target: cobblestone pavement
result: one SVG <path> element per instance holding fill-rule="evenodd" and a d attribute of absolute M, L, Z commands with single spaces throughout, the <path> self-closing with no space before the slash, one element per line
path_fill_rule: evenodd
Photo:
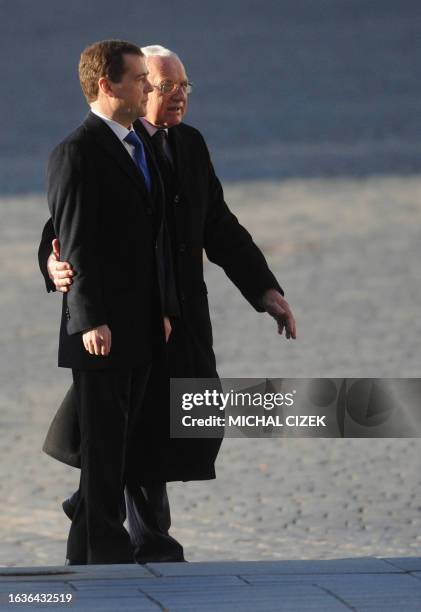
<path fill-rule="evenodd" d="M 281 376 L 380 377 L 419 376 L 421 323 L 418 315 L 421 293 L 419 264 L 421 252 L 421 180 L 420 176 L 355 179 L 316 179 L 226 184 L 227 200 L 264 250 L 289 299 L 298 320 L 299 339 L 294 343 L 278 338 L 271 318 L 255 313 L 217 267 L 208 264 L 206 268 L 219 372 L 222 376 Z M 189 560 L 308 559 L 372 555 L 395 556 L 419 555 L 421 544 L 421 444 L 420 440 L 225 439 L 217 465 L 217 480 L 210 482 L 169 484 L 174 536 L 182 540 Z M 68 524 L 59 504 L 77 485 L 78 473 L 43 455 L 40 450 L 47 426 L 69 383 L 69 372 L 55 368 L 60 297 L 45 295 L 36 263 L 37 240 L 46 215 L 46 203 L 42 196 L 3 198 L 0 203 L 1 304 L 0 445 L 0 565 L 44 565 L 63 563 Z"/>

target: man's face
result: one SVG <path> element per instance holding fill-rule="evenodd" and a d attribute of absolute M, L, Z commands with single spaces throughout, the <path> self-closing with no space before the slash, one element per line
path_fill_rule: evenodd
<path fill-rule="evenodd" d="M 119 83 L 110 82 L 110 86 L 113 92 L 116 109 L 120 113 L 128 117 L 132 121 L 138 117 L 145 115 L 148 101 L 148 95 L 153 89 L 148 78 L 148 71 L 146 65 L 145 58 L 132 54 L 124 54 L 124 61 L 125 71 Z"/>
<path fill-rule="evenodd" d="M 158 126 L 167 127 L 171 127 L 180 123 L 187 111 L 187 103 L 188 93 L 180 86 L 173 92 L 167 93 L 163 93 L 154 87 L 153 91 L 149 97 L 146 114 L 145 118 L 151 123 Z M 153 86 L 159 85 L 164 81 L 170 80 L 179 85 L 188 81 L 184 66 L 178 58 L 172 57 L 163 57 L 153 56 L 147 58 L 147 66 L 149 70 L 149 80 Z"/>

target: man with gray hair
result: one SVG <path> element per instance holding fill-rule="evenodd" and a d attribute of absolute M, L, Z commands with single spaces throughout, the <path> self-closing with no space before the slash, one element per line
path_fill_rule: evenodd
<path fill-rule="evenodd" d="M 278 333 L 289 339 L 296 337 L 295 321 L 281 288 L 268 267 L 265 258 L 248 233 L 229 209 L 224 200 L 222 187 L 215 173 L 205 141 L 199 131 L 183 122 L 188 106 L 188 95 L 192 89 L 183 64 L 175 53 L 159 45 L 142 47 L 153 91 L 149 95 L 146 114 L 134 123 L 134 128 L 153 149 L 164 187 L 166 204 L 166 216 L 171 242 L 180 315 L 172 318 L 166 356 L 159 376 L 163 393 L 159 401 L 155 397 L 150 401 L 168 412 L 169 378 L 217 378 L 206 286 L 203 277 L 203 249 L 210 261 L 220 266 L 256 311 L 269 313 L 277 322 Z M 152 560 L 172 560 L 168 550 L 159 555 L 159 548 L 167 535 L 170 522 L 165 487 L 167 481 L 211 479 L 215 477 L 214 464 L 221 440 L 209 439 L 170 439 L 168 417 L 168 430 L 158 430 L 146 440 L 139 429 L 139 491 L 125 491 L 130 533 L 137 550 L 136 558 L 140 563 Z M 73 397 L 71 389 L 50 428 L 44 447 L 46 452 L 58 459 L 77 466 L 79 449 Z M 68 263 L 59 261 L 59 248 L 52 228 L 48 222 L 44 230 L 39 252 L 40 265 L 48 290 L 72 291 L 72 271 Z M 147 488 L 152 483 L 164 483 L 162 496 L 155 503 Z M 71 512 L 71 501 L 66 508 Z M 52 240 L 54 248 L 50 254 Z"/>

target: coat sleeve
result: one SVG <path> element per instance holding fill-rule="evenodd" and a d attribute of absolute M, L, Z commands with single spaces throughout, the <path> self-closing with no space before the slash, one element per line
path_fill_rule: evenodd
<path fill-rule="evenodd" d="M 227 275 L 253 307 L 259 312 L 264 312 L 260 301 L 265 291 L 274 287 L 283 295 L 285 294 L 267 264 L 265 257 L 253 240 L 248 231 L 241 225 L 236 217 L 229 209 L 224 200 L 223 190 L 220 182 L 215 173 L 206 145 L 203 141 L 206 152 L 208 168 L 209 199 L 207 216 L 205 226 L 205 250 L 209 260 L 222 267 Z"/>
<path fill-rule="evenodd" d="M 38 263 L 45 282 L 47 292 L 57 291 L 53 281 L 49 277 L 47 266 L 48 259 L 52 250 L 52 242 L 56 237 L 51 217 L 50 216 L 43 229 L 41 239 L 38 250 Z"/>
<path fill-rule="evenodd" d="M 47 172 L 48 202 L 55 233 L 60 242 L 61 258 L 72 265 L 75 275 L 73 279 L 72 289 L 67 295 L 67 333 L 71 335 L 89 330 L 107 322 L 105 310 L 103 303 L 98 263 L 98 238 L 99 194 L 95 177 L 81 151 L 80 144 L 64 142 L 55 149 L 50 157 Z"/>

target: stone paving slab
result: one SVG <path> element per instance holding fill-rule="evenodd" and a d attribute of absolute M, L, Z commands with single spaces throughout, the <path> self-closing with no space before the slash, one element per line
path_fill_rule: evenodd
<path fill-rule="evenodd" d="M 68 585 L 72 587 L 72 592 L 77 591 L 77 600 L 85 598 L 88 599 L 98 599 L 114 597 L 138 597 L 140 593 L 142 593 L 138 585 L 134 586 L 125 586 L 120 584 L 120 580 L 114 583 L 114 581 L 109 581 L 109 584 L 105 585 L 92 586 L 92 588 L 87 589 L 76 587 L 73 585 Z"/>
<path fill-rule="evenodd" d="M 185 590 L 186 588 L 199 590 L 232 587 L 246 585 L 248 581 L 239 576 L 229 575 L 213 575 L 211 576 L 195 576 L 193 584 L 190 576 L 175 576 L 165 577 L 159 576 L 159 581 L 155 580 L 158 576 L 156 576 L 148 580 L 142 577 L 138 582 L 136 578 L 130 580 L 122 579 L 118 581 L 119 586 L 123 585 L 127 588 L 138 588 L 150 592 L 155 589 L 162 591 L 167 590 L 172 592 Z M 109 586 L 109 580 L 93 580 L 72 580 L 68 583 L 73 586 L 76 590 L 90 590 L 96 588 Z"/>
<path fill-rule="evenodd" d="M 358 559 L 348 558 L 346 559 L 335 559 L 315 561 L 311 560 L 241 562 L 193 563 L 186 565 L 169 563 L 153 564 L 147 564 L 155 573 L 164 576 L 189 575 L 193 576 L 202 575 L 243 575 L 292 574 L 361 573 L 381 573 L 404 572 L 398 568 L 393 569 L 381 559 L 369 558 Z"/>
<path fill-rule="evenodd" d="M 59 606 L 51 607 L 51 604 L 46 604 L 33 607 L 26 605 L 21 609 L 28 610 L 51 610 L 54 612 L 62 612 L 67 609 L 71 610 L 75 610 L 83 612 L 98 610 L 98 611 L 121 612 L 136 610 L 140 612 L 156 612 L 163 609 L 159 605 L 147 599 L 139 597 L 135 598 L 124 598 L 118 596 L 112 597 L 105 600 L 103 599 L 98 601 L 94 600 L 82 599 L 79 601 L 74 601 L 66 608 L 64 603 Z M 8 610 L 14 609 L 9 606 Z"/>
<path fill-rule="evenodd" d="M 133 578 L 149 578 L 155 574 L 145 565 L 124 564 L 112 565 L 95 565 L 90 565 L 55 566 L 39 567 L 0 567 L 0 586 L 2 581 L 21 580 L 29 582 L 43 580 L 53 581 L 82 580 L 106 580 L 112 578 L 117 578 L 121 580 Z"/>
<path fill-rule="evenodd" d="M 287 575 L 283 574 L 261 575 L 243 575 L 239 577 L 249 584 L 253 585 L 274 584 L 282 584 L 287 585 L 299 583 L 306 584 L 317 584 L 327 588 L 333 587 L 336 585 L 351 584 L 357 589 L 369 589 L 373 587 L 384 587 L 386 584 L 389 589 L 413 588 L 418 589 L 416 578 L 412 573 L 384 574 L 371 574 L 373 573 L 360 574 L 338 573 L 336 574 L 301 574 Z"/>
<path fill-rule="evenodd" d="M 421 572 L 421 557 L 406 557 L 402 558 L 386 558 L 383 560 L 400 569 L 413 572 L 419 571 Z"/>
<path fill-rule="evenodd" d="M 254 587 L 232 588 L 224 590 L 203 592 L 199 594 L 195 592 L 193 595 L 188 591 L 182 594 L 155 594 L 154 596 L 167 610 L 193 610 L 205 608 L 214 610 L 227 609 L 250 610 L 250 611 L 263 609 L 276 610 L 292 609 L 299 610 L 347 610 L 346 606 L 333 599 L 330 594 L 312 585 L 289 588 L 285 587 L 279 588 Z"/>
<path fill-rule="evenodd" d="M 33 573 L 31 582 L 25 573 L 13 576 L 11 571 L 0 571 L 0 610 L 10 610 L 19 605 L 8 603 L 9 593 L 71 593 L 73 597 L 68 607 L 74 610 L 102 610 L 151 612 L 156 610 L 176 612 L 198 611 L 205 612 L 225 612 L 237 610 L 243 612 L 303 612 L 340 612 L 347 609 L 356 612 L 403 610 L 409 612 L 421 610 L 421 572 L 411 573 L 396 566 L 407 563 L 408 559 L 395 559 L 358 558 L 326 560 L 317 563 L 313 561 L 232 562 L 162 564 L 160 573 L 155 563 L 145 566 L 74 566 L 77 579 L 63 567 L 60 582 L 50 580 L 49 568 L 40 568 L 38 577 Z M 65 610 L 67 605 L 37 604 L 25 603 L 24 610 Z M 420 558 L 407 566 L 417 567 Z M 83 575 L 90 577 L 81 581 Z M 31 568 L 25 568 L 27 574 Z"/>
<path fill-rule="evenodd" d="M 19 588 L 23 589 L 23 592 L 29 591 L 34 588 L 34 584 L 38 587 L 44 592 L 48 592 L 52 590 L 59 592 L 61 588 L 69 590 L 66 583 L 63 577 L 60 582 L 49 582 L 43 581 L 41 577 L 37 580 L 35 579 L 32 581 L 24 581 L 17 579 L 10 579 L 6 581 L 0 580 L 0 593 L 6 592 L 11 588 L 17 584 L 19 584 Z"/>

